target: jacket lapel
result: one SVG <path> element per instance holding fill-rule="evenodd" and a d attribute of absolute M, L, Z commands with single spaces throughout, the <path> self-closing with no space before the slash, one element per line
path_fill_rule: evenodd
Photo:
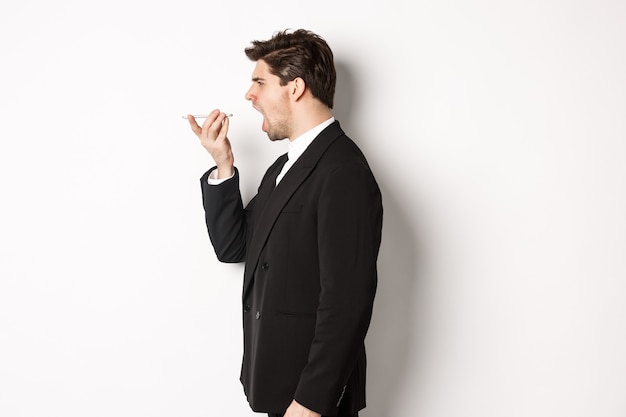
<path fill-rule="evenodd" d="M 256 196 L 255 197 L 255 211 L 257 207 L 262 211 L 267 205 L 267 203 L 275 188 L 276 179 L 287 160 L 287 154 L 282 154 L 268 170 L 262 181 Z M 258 227 L 258 221 L 255 221 L 255 227 Z M 255 220 L 259 219 L 255 215 Z"/>
<path fill-rule="evenodd" d="M 257 218 L 256 224 L 247 251 L 244 279 L 244 298 L 250 289 L 261 252 L 277 219 L 288 200 L 314 169 L 320 158 L 336 138 L 344 134 L 338 122 L 336 121 L 321 132 L 289 170 L 275 189 L 273 189 L 273 182 L 259 192 L 261 198 L 267 201 L 265 205 L 258 204 L 262 211 Z"/>

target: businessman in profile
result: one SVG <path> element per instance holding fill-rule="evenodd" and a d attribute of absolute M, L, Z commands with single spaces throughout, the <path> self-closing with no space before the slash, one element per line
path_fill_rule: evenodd
<path fill-rule="evenodd" d="M 377 282 L 377 260 L 381 239 L 383 209 L 380 190 L 364 156 L 357 146 L 344 132 L 332 115 L 336 76 L 332 52 L 324 39 L 312 32 L 301 30 L 276 32 L 268 41 L 253 41 L 244 53 L 256 63 L 252 75 L 252 84 L 245 97 L 263 117 L 262 129 L 272 141 L 289 139 L 289 151 L 274 162 L 263 176 L 256 194 L 244 208 L 239 187 L 239 174 L 228 137 L 229 118 L 219 110 L 212 111 L 201 126 L 189 115 L 190 126 L 215 161 L 215 166 L 202 176 L 201 184 L 207 229 L 218 259 L 223 262 L 245 262 L 243 286 L 243 311 L 244 347 L 241 381 L 250 406 L 255 411 L 285 417 L 356 416 L 365 406 L 366 357 L 364 343 L 371 317 Z"/>

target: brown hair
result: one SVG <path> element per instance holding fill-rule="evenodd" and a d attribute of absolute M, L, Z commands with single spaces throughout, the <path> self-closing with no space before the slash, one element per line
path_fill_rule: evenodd
<path fill-rule="evenodd" d="M 270 68 L 271 73 L 279 77 L 282 86 L 298 77 L 302 78 L 314 97 L 332 109 L 336 82 L 336 74 L 332 52 L 325 40 L 318 35 L 308 30 L 299 29 L 291 33 L 287 31 L 276 32 L 271 39 L 264 41 L 254 40 L 251 46 L 245 49 L 246 56 L 253 61 L 264 60 Z"/>

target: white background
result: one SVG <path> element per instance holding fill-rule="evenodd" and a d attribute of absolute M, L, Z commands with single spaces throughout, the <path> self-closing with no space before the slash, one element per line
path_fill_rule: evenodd
<path fill-rule="evenodd" d="M 626 411 L 626 7 L 624 1 L 326 1 L 307 3 L 271 0 L 262 2 L 21 0 L 0 5 L 0 415 L 4 417 L 79 417 L 252 416 L 238 381 L 241 351 L 241 265 L 222 265 L 215 258 L 205 230 L 198 179 L 212 163 L 181 116 L 190 112 L 207 112 L 216 107 L 234 113 L 230 134 L 247 201 L 253 194 L 264 170 L 285 148 L 285 143 L 271 144 L 260 130 L 261 118 L 244 99 L 253 65 L 242 52 L 252 39 L 266 39 L 279 29 L 304 27 L 322 34 L 334 50 L 339 75 L 335 115 L 365 152 L 382 188 L 385 208 L 384 240 L 379 260 L 380 280 L 373 321 L 367 340 L 370 361 L 366 417 L 624 417 Z"/>

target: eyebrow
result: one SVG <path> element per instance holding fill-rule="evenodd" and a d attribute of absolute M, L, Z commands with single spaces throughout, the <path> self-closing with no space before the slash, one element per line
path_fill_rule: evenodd
<path fill-rule="evenodd" d="M 265 81 L 265 79 L 261 77 L 253 77 L 252 80 L 254 82 L 261 81 Z"/>

